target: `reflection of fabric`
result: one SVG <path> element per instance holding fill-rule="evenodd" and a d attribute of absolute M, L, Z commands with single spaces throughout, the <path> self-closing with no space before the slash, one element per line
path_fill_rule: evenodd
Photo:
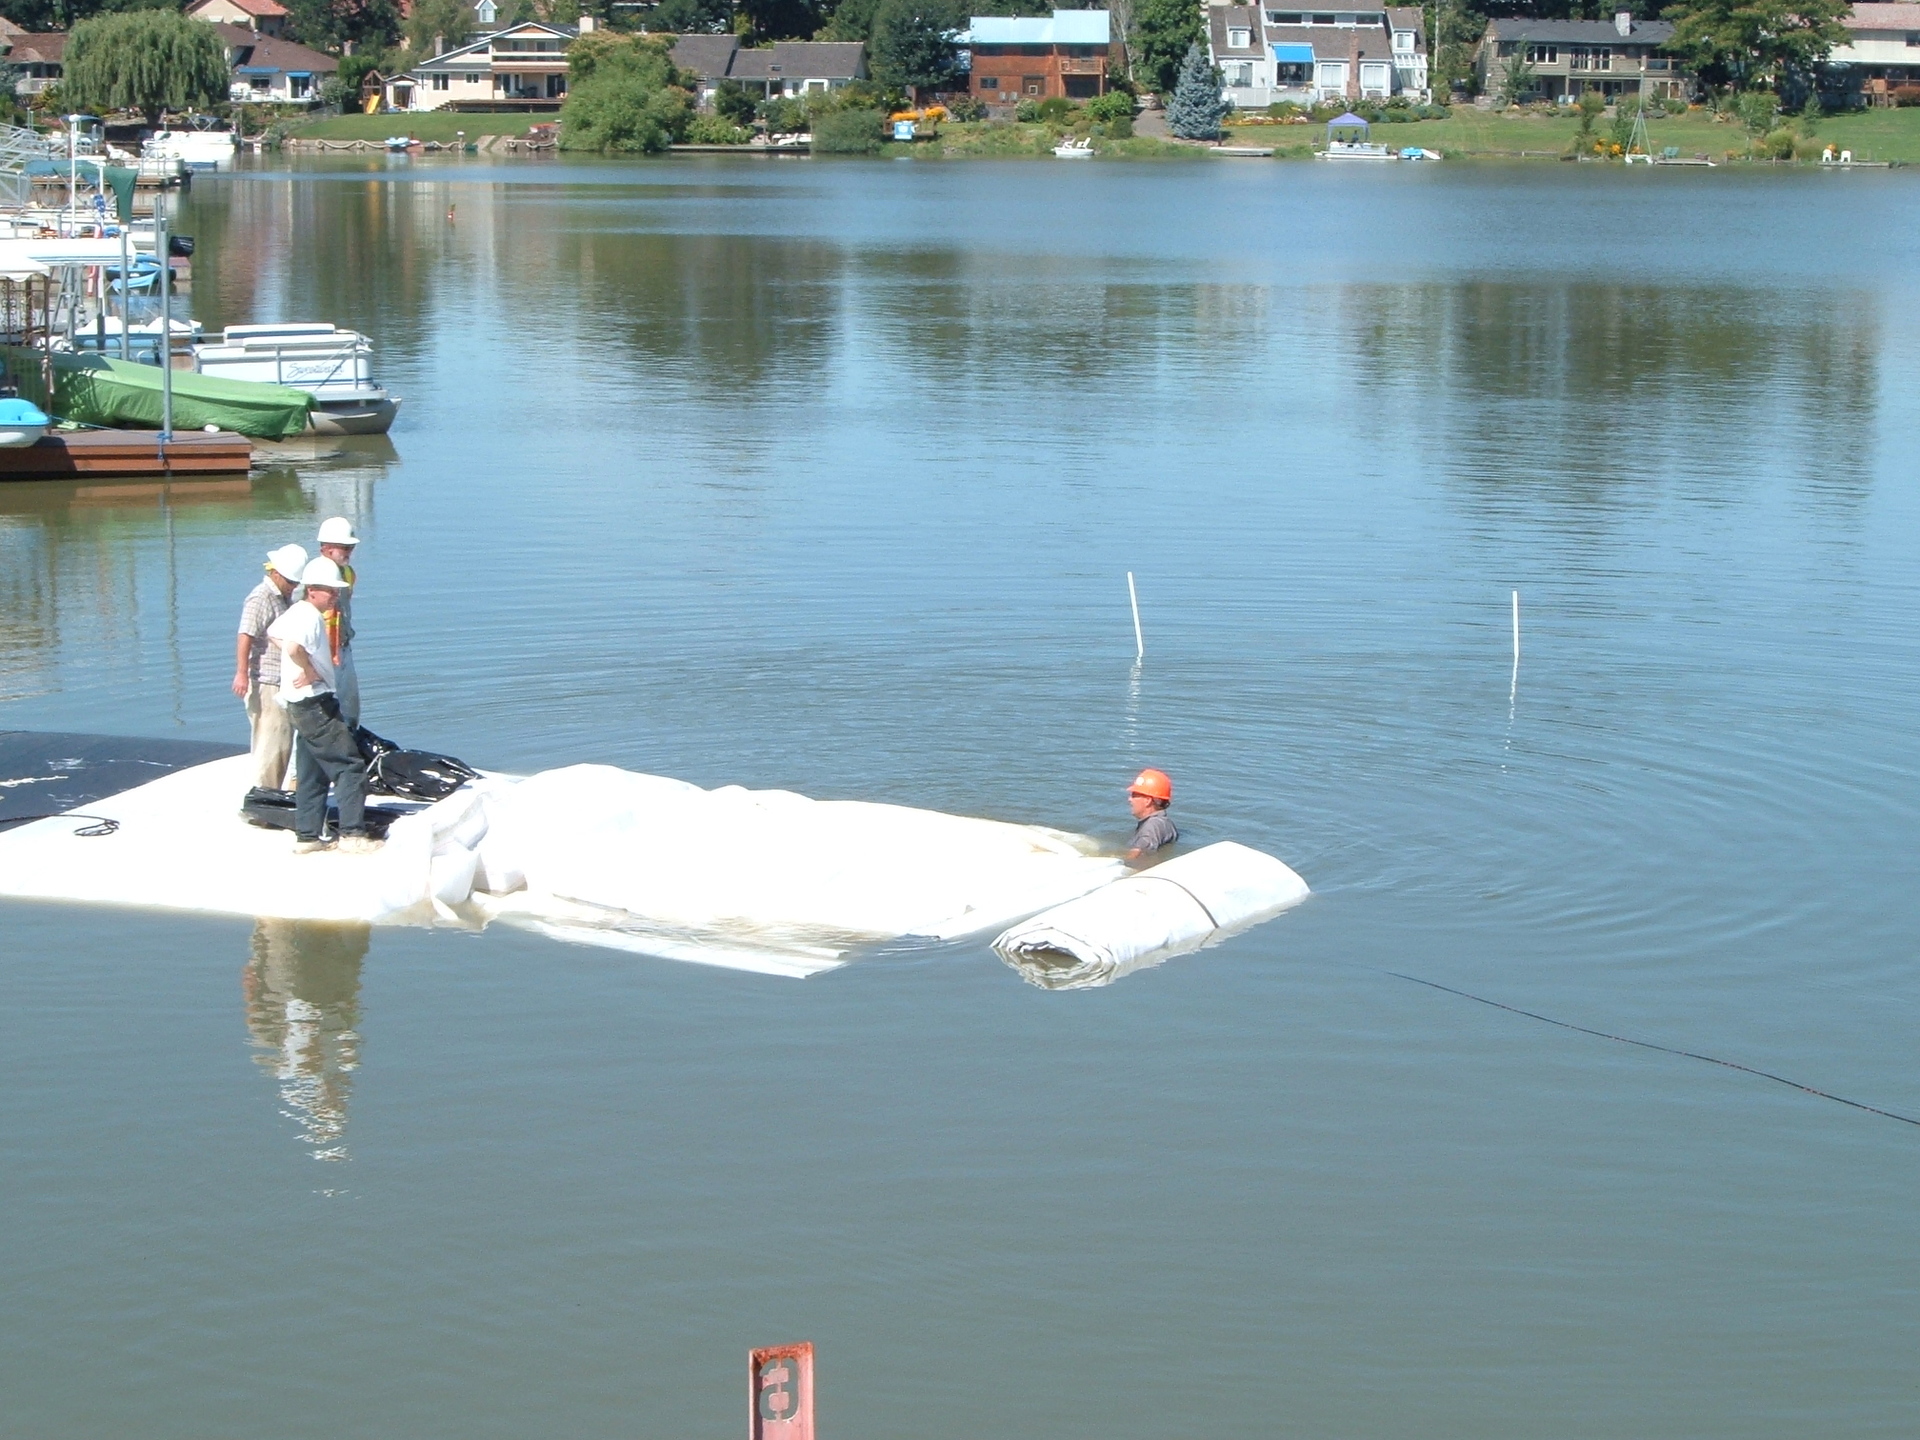
<path fill-rule="evenodd" d="M 250 686 L 245 703 L 251 729 L 250 746 L 255 765 L 252 783 L 255 787 L 282 788 L 291 756 L 293 733 L 286 709 L 277 703 L 278 685 L 257 681 Z"/>
<path fill-rule="evenodd" d="M 363 834 L 367 764 L 330 693 L 287 706 L 287 714 L 301 741 L 296 750 L 296 791 L 295 820 L 296 836 L 303 840 L 318 839 L 325 825 L 327 793 L 331 784 L 339 811 L 339 826 L 342 834 Z"/>
<path fill-rule="evenodd" d="M 254 1058 L 278 1083 L 286 1114 L 300 1125 L 302 1142 L 312 1146 L 315 1159 L 348 1159 L 344 1144 L 352 1075 L 359 1063 L 358 1006 L 361 966 L 369 946 L 370 928 L 363 925 L 336 925 L 265 919 L 256 921 L 250 957 L 242 980 L 247 1027 L 260 1053 Z"/>
<path fill-rule="evenodd" d="M 1069 901 L 1005 931 L 994 941 L 994 949 L 1030 982 L 1048 989 L 1076 989 L 1108 984 L 1126 974 L 1211 943 L 1300 903 L 1309 894 L 1305 881 L 1281 861 L 1233 842 L 1220 842 Z"/>

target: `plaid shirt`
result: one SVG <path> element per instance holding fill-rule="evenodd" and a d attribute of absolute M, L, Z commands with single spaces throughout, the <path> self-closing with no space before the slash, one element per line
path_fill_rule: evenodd
<path fill-rule="evenodd" d="M 249 679 L 262 685 L 279 685 L 281 678 L 281 650 L 267 639 L 267 628 L 288 610 L 290 602 L 279 590 L 270 577 L 264 577 L 247 597 L 240 618 L 239 633 L 250 636 L 253 642 L 249 657 Z"/>

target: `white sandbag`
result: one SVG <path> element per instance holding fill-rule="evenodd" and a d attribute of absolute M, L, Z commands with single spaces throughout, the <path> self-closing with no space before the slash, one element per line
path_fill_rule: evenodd
<path fill-rule="evenodd" d="M 1310 893 L 1305 881 L 1283 862 L 1242 845 L 1222 841 L 1109 884 L 1009 928 L 994 941 L 995 951 L 1032 983 L 1048 989 L 1076 989 L 1108 984 L 1124 975 L 1215 942 L 1300 903 Z"/>

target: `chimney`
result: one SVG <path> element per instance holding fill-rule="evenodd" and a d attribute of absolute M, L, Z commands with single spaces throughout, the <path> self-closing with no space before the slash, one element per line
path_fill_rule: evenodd
<path fill-rule="evenodd" d="M 1633 21 L 1632 13 L 1627 10 L 1619 10 L 1615 12 L 1614 19 L 1615 28 L 1620 36 L 1625 37 L 1632 35 Z"/>
<path fill-rule="evenodd" d="M 443 36 L 436 34 L 433 38 L 433 54 L 437 57 L 444 53 L 445 44 Z"/>
<path fill-rule="evenodd" d="M 595 16 L 583 14 L 578 19 L 578 30 L 581 35 L 591 33 L 596 29 L 597 23 Z"/>

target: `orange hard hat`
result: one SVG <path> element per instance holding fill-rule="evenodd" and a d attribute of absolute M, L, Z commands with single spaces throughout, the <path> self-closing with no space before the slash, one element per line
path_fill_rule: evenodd
<path fill-rule="evenodd" d="M 1148 768 L 1141 771 L 1129 787 L 1129 793 L 1139 794 L 1170 803 L 1173 794 L 1172 781 L 1166 773 L 1157 769 Z"/>

